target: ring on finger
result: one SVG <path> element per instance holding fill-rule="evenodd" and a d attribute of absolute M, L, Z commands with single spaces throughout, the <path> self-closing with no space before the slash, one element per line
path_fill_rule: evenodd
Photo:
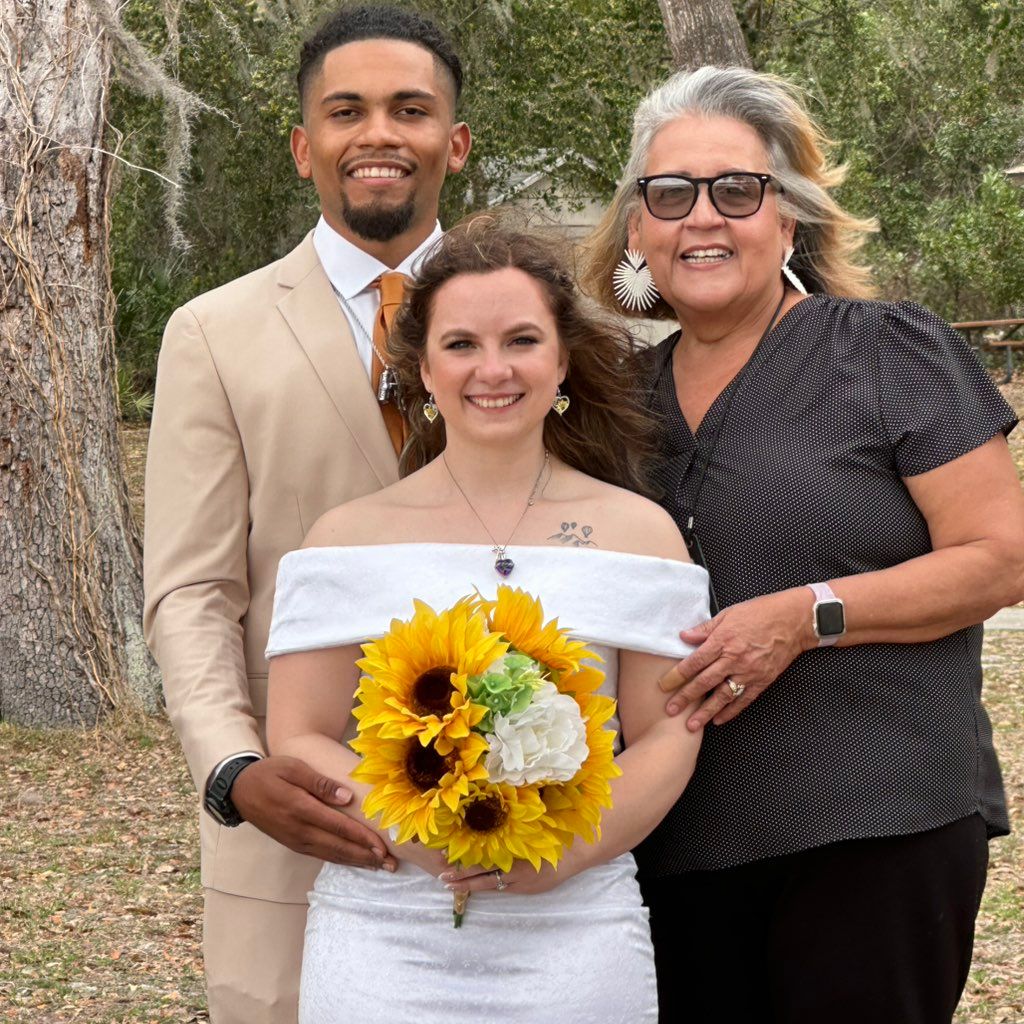
<path fill-rule="evenodd" d="M 501 870 L 496 870 L 493 872 L 496 882 L 496 891 L 501 892 L 507 888 L 509 884 L 504 878 Z"/>
<path fill-rule="evenodd" d="M 745 692 L 745 685 L 734 681 L 731 677 L 727 677 L 725 681 L 732 696 L 731 699 L 737 699 Z"/>

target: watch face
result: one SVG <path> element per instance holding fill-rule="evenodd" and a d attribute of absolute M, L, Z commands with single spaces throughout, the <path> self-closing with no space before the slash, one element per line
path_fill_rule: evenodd
<path fill-rule="evenodd" d="M 845 629 L 844 607 L 839 601 L 820 602 L 816 607 L 816 619 L 819 636 L 824 637 L 837 636 L 843 633 Z"/>

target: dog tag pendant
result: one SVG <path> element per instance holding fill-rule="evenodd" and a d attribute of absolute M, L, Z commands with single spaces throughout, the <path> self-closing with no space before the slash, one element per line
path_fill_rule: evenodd
<path fill-rule="evenodd" d="M 397 396 L 398 388 L 397 376 L 393 368 L 389 365 L 383 367 L 379 381 L 378 387 L 377 398 L 378 402 L 385 403 L 394 402 Z"/>

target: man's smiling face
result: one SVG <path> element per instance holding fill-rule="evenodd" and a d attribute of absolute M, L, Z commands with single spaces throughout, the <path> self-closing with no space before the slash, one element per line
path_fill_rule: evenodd
<path fill-rule="evenodd" d="M 454 83 L 429 50 L 414 43 L 387 39 L 373 39 L 347 43 L 326 53 L 321 68 L 311 77 L 303 101 L 303 125 L 293 129 L 292 149 L 299 175 L 314 180 L 325 219 L 336 231 L 377 256 L 397 246 L 411 250 L 430 233 L 436 220 L 439 197 L 446 173 L 460 171 L 471 147 L 468 127 L 454 123 Z"/>

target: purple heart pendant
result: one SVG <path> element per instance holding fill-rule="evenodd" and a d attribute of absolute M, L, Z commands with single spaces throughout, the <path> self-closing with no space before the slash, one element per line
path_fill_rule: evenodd
<path fill-rule="evenodd" d="M 506 556 L 502 556 L 497 559 L 494 564 L 494 568 L 500 576 L 507 578 L 513 570 L 515 565 L 514 561 Z"/>

